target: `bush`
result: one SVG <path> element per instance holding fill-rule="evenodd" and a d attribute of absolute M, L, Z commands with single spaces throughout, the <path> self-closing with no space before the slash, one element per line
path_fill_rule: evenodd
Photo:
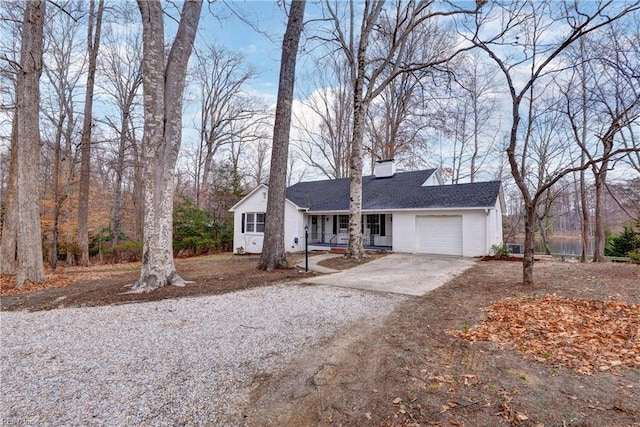
<path fill-rule="evenodd" d="M 626 257 L 631 252 L 640 249 L 640 233 L 632 226 L 624 226 L 623 231 L 618 234 L 613 235 L 605 249 L 605 255 L 616 257 Z"/>
<path fill-rule="evenodd" d="M 634 263 L 640 264 L 640 249 L 635 249 L 627 254 L 627 255 L 631 260 Z"/>
<path fill-rule="evenodd" d="M 79 245 L 76 240 L 72 242 L 60 241 L 58 248 L 58 257 L 57 255 L 58 260 L 65 260 L 70 255 L 71 257 L 76 259 L 80 257 L 80 249 Z"/>
<path fill-rule="evenodd" d="M 208 253 L 217 250 L 224 250 L 232 240 L 233 236 L 233 226 L 224 222 L 217 222 L 213 214 L 199 208 L 191 200 L 185 200 L 175 204 L 173 229 L 174 237 L 173 245 L 176 253 L 182 255 L 199 255 Z"/>
<path fill-rule="evenodd" d="M 136 262 L 142 260 L 142 250 L 143 246 L 142 242 L 127 240 L 115 246 L 105 248 L 104 253 L 110 257 L 112 263 L 127 262 Z"/>
<path fill-rule="evenodd" d="M 89 256 L 97 256 L 100 252 L 107 253 L 108 250 L 113 240 L 113 232 L 110 226 L 108 226 L 100 229 L 98 233 L 89 235 Z M 123 232 L 121 230 L 118 234 L 118 241 L 128 241 L 129 237 Z"/>
<path fill-rule="evenodd" d="M 502 244 L 504 245 L 492 245 L 491 250 L 492 255 L 497 258 L 503 259 L 508 257 L 509 256 L 509 252 L 508 248 L 506 244 Z"/>

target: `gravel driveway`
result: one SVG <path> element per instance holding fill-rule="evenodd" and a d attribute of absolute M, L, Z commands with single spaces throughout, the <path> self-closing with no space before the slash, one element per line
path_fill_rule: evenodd
<path fill-rule="evenodd" d="M 1 312 L 0 384 L 1 405 L 0 425 L 243 425 L 240 409 L 255 375 L 276 374 L 303 350 L 318 344 L 356 322 L 364 322 L 387 315 L 405 296 L 323 286 L 307 286 L 286 284 L 221 295 L 106 307 L 63 309 L 39 312 Z"/>

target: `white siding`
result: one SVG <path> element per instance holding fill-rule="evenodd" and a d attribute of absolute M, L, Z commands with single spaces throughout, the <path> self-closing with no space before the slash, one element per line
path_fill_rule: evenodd
<path fill-rule="evenodd" d="M 496 203 L 495 209 L 490 210 L 490 213 L 488 223 L 489 236 L 488 241 L 489 251 L 492 245 L 503 245 L 503 235 L 502 212 L 501 205 L 499 199 Z"/>
<path fill-rule="evenodd" d="M 242 232 L 242 214 L 251 213 L 262 213 L 266 212 L 267 200 L 267 187 L 262 184 L 234 207 L 234 252 L 237 252 L 239 247 L 243 247 L 247 253 L 261 253 L 263 244 L 264 234 L 253 232 Z M 302 221 L 302 215 L 292 203 L 287 201 L 285 205 L 285 235 L 284 246 L 286 251 L 296 252 L 304 249 L 304 233 Z M 296 238 L 298 238 L 298 243 L 294 243 Z"/>
<path fill-rule="evenodd" d="M 438 216 L 460 216 L 462 220 L 462 256 L 471 257 L 487 255 L 493 242 L 501 242 L 502 235 L 501 214 L 498 203 L 497 210 L 493 209 L 451 210 L 411 211 L 393 212 L 393 250 L 397 252 L 405 252 L 414 253 L 419 252 L 417 233 L 417 217 L 433 215 Z"/>
<path fill-rule="evenodd" d="M 394 251 L 412 253 L 419 252 L 417 218 L 428 216 L 456 216 L 461 219 L 462 248 L 461 252 L 462 256 L 471 257 L 489 254 L 492 245 L 502 243 L 502 215 L 501 204 L 499 199 L 493 209 L 445 210 L 422 210 L 387 212 L 385 216 L 387 225 L 386 230 L 392 237 Z M 267 198 L 267 187 L 263 185 L 257 188 L 234 207 L 234 252 L 241 246 L 249 253 L 261 253 L 263 244 L 263 233 L 242 233 L 242 213 L 266 212 Z M 284 246 L 286 251 L 297 252 L 304 250 L 304 214 L 292 203 L 288 200 L 285 205 L 285 237 Z M 326 234 L 331 235 L 333 227 L 333 214 L 327 211 Z M 455 253 L 459 254 L 458 243 L 449 243 L 450 247 L 445 247 L 441 253 Z M 440 237 L 444 240 L 450 238 L 445 235 Z"/>
<path fill-rule="evenodd" d="M 392 222 L 393 250 L 397 252 L 406 252 L 411 253 L 415 252 L 415 212 L 394 212 Z"/>
<path fill-rule="evenodd" d="M 245 233 L 242 232 L 242 214 L 251 213 L 262 213 L 266 212 L 267 198 L 267 187 L 261 185 L 235 206 L 234 217 L 234 239 L 233 246 L 236 253 L 241 246 L 247 253 L 261 253 L 263 241 L 263 233 L 247 233 L 245 228 Z"/>
<path fill-rule="evenodd" d="M 487 225 L 488 213 L 483 210 L 479 211 L 470 211 L 464 214 L 462 227 L 463 231 L 463 256 L 474 256 L 485 255 L 489 253 L 489 247 L 487 239 Z"/>
<path fill-rule="evenodd" d="M 285 236 L 284 247 L 286 252 L 299 252 L 304 250 L 304 232 L 303 213 L 297 209 L 297 207 L 288 201 L 285 204 Z"/>

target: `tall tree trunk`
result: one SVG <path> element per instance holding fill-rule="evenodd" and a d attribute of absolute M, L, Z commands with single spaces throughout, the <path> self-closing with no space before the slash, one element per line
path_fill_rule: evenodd
<path fill-rule="evenodd" d="M 130 140 L 133 158 L 133 182 L 139 183 L 143 183 L 143 172 L 144 168 L 142 152 L 144 151 L 144 142 L 142 141 L 138 142 L 135 131 L 135 126 L 130 117 L 129 128 L 131 133 Z M 142 241 L 144 222 L 144 195 L 143 191 L 135 191 L 132 196 L 133 210 L 133 228 L 132 239 L 136 241 Z"/>
<path fill-rule="evenodd" d="M 523 267 L 523 284 L 528 285 L 533 285 L 534 283 L 533 273 L 534 263 L 534 248 L 535 226 L 535 206 L 532 202 L 525 201 L 525 239 L 524 244 Z"/>
<path fill-rule="evenodd" d="M 606 190 L 606 183 L 609 161 L 609 156 L 613 149 L 614 137 L 620 129 L 620 124 L 619 119 L 623 116 L 618 116 L 613 118 L 612 122 L 607 131 L 601 138 L 603 146 L 603 161 L 597 170 L 594 169 L 595 173 L 596 204 L 595 213 L 595 240 L 593 262 L 604 262 L 604 251 L 606 243 L 605 229 L 604 198 Z"/>
<path fill-rule="evenodd" d="M 364 136 L 364 123 L 366 107 L 361 97 L 363 84 L 362 79 L 358 79 L 360 84 L 356 83 L 354 93 L 354 122 L 353 137 L 351 145 L 350 168 L 350 192 L 349 223 L 349 233 L 348 246 L 345 256 L 352 258 L 359 259 L 365 255 L 363 247 L 362 222 L 362 178 L 363 174 L 362 151 Z"/>
<path fill-rule="evenodd" d="M 545 255 L 552 255 L 549 243 L 548 229 L 548 225 L 546 220 L 547 219 L 543 218 L 539 220 L 539 225 L 542 249 L 544 250 Z"/>
<path fill-rule="evenodd" d="M 43 258 L 39 201 L 39 171 L 41 143 L 39 129 L 39 102 L 40 98 L 39 83 L 42 67 L 43 39 L 43 27 L 46 1 L 35 1 L 26 2 L 22 33 L 21 59 L 17 79 L 16 105 L 18 120 L 17 131 L 17 197 L 18 217 L 17 240 L 17 258 L 18 262 L 16 280 L 16 285 L 20 287 L 29 282 L 44 282 L 45 278 Z"/>
<path fill-rule="evenodd" d="M 588 129 L 587 125 L 588 117 L 588 99 L 587 76 L 587 61 L 582 60 L 580 65 L 581 95 L 582 122 L 581 143 L 581 162 L 580 181 L 581 227 L 581 235 L 582 247 L 580 260 L 581 264 L 587 262 L 590 228 L 590 220 L 587 202 L 587 198 L 586 171 L 584 167 L 586 160 L 586 155 L 585 151 L 588 135 Z M 586 58 L 585 51 L 585 40 L 581 37 L 579 44 L 581 58 Z"/>
<path fill-rule="evenodd" d="M 114 202 L 112 216 L 112 224 L 111 228 L 112 234 L 112 247 L 118 245 L 119 240 L 121 213 L 122 186 L 124 171 L 124 166 L 126 145 L 129 117 L 129 107 L 125 106 L 125 111 L 122 112 L 122 117 L 120 127 L 120 134 L 116 170 L 116 176 Z"/>
<path fill-rule="evenodd" d="M 474 127 L 473 138 L 474 142 L 470 165 L 470 182 L 474 184 L 477 170 L 476 163 L 479 153 L 479 139 L 480 124 L 479 109 L 477 95 L 475 91 L 475 83 L 478 76 L 474 75 L 474 91 L 472 95 L 472 104 L 474 119 L 473 125 Z"/>
<path fill-rule="evenodd" d="M 201 131 L 199 141 L 198 148 L 195 157 L 195 203 L 198 208 L 202 208 L 201 199 L 201 194 L 203 187 L 203 182 L 204 178 L 202 175 L 203 166 L 204 144 L 204 131 Z M 201 117 L 201 127 L 205 126 L 204 125 L 205 119 Z M 204 114 L 203 108 L 200 114 Z"/>
<path fill-rule="evenodd" d="M 184 286 L 185 282 L 176 271 L 173 256 L 173 201 L 175 166 L 181 142 L 182 120 L 182 103 L 188 62 L 193 46 L 202 5 L 202 0 L 184 1 L 176 35 L 165 62 L 163 12 L 161 3 L 153 0 L 138 0 L 143 26 L 143 58 L 144 122 L 143 150 L 144 156 L 143 189 L 145 200 L 143 242 L 143 261 L 140 278 L 133 286 L 133 292 L 147 292 L 167 285 Z"/>
<path fill-rule="evenodd" d="M 525 233 L 523 261 L 523 285 L 534 285 L 533 271 L 534 265 L 534 248 L 535 226 L 537 199 L 532 198 L 531 194 L 528 189 L 524 174 L 525 169 L 523 160 L 522 173 L 517 159 L 516 148 L 518 144 L 518 131 L 521 119 L 519 107 L 523 96 L 525 92 L 523 91 L 520 96 L 516 95 L 514 90 L 511 88 L 512 104 L 512 126 L 510 132 L 510 140 L 509 145 L 506 151 L 513 178 L 521 193 L 524 205 L 524 223 Z M 532 114 L 531 104 L 529 110 L 529 115 Z M 531 126 L 531 117 L 529 117 L 529 126 Z M 528 102 L 532 102 L 532 96 Z"/>
<path fill-rule="evenodd" d="M 364 97 L 364 81 L 366 73 L 366 57 L 370 34 L 382 7 L 382 3 L 373 6 L 369 11 L 370 3 L 366 1 L 357 51 L 354 78 L 353 108 L 354 114 L 351 145 L 350 171 L 349 239 L 345 257 L 359 259 L 364 256 L 362 228 L 362 182 L 363 168 L 362 155 L 365 123 L 368 104 L 370 100 L 369 93 Z"/>
<path fill-rule="evenodd" d="M 295 78 L 296 61 L 300 38 L 303 27 L 304 10 L 306 4 L 305 0 L 293 0 L 291 6 L 287 26 L 283 40 L 278 95 L 274 128 L 272 152 L 269 181 L 269 194 L 267 206 L 263 249 L 258 268 L 264 270 L 272 270 L 278 268 L 288 268 L 288 263 L 285 256 L 284 243 L 284 217 L 286 194 L 286 177 L 293 97 Z"/>
<path fill-rule="evenodd" d="M 57 268 L 59 242 L 59 221 L 61 210 L 62 201 L 60 187 L 60 177 L 62 173 L 61 169 L 61 156 L 62 146 L 61 148 L 63 129 L 62 129 L 65 116 L 62 114 L 57 125 L 54 152 L 53 179 L 53 196 L 54 200 L 53 213 L 53 242 L 50 261 L 52 270 Z"/>
<path fill-rule="evenodd" d="M 585 176 L 586 172 L 584 168 L 580 172 L 580 199 L 581 233 L 581 238 L 582 246 L 580 262 L 584 264 L 587 260 L 589 243 L 590 229 L 590 222 L 589 211 L 587 201 L 587 189 Z M 584 167 L 585 159 L 584 151 L 581 155 L 581 166 Z"/>
<path fill-rule="evenodd" d="M 596 192 L 595 211 L 595 242 L 594 247 L 593 262 L 604 262 L 604 251 L 606 242 L 605 229 L 604 201 L 606 178 L 607 173 L 608 161 L 604 160 L 598 171 L 595 175 L 595 188 Z"/>
<path fill-rule="evenodd" d="M 104 8 L 104 0 L 99 0 L 97 13 L 95 13 L 95 0 L 91 0 L 90 5 L 90 10 L 87 41 L 88 45 L 88 57 L 89 61 L 88 65 L 83 124 L 82 137 L 80 146 L 81 152 L 81 160 L 79 190 L 78 211 L 78 241 L 81 253 L 79 263 L 83 266 L 89 266 L 88 229 L 88 219 L 90 179 L 91 136 L 92 128 L 92 110 L 97 56 L 99 48 L 101 30 L 102 16 Z"/>
<path fill-rule="evenodd" d="M 5 202 L 5 211 L 3 221 L 2 234 L 2 238 L 0 242 L 0 274 L 15 274 L 17 269 L 17 232 L 18 216 L 17 193 L 17 164 L 18 158 L 17 154 L 18 148 L 18 115 L 17 110 L 14 113 L 14 119 L 12 125 L 9 172 Z"/>

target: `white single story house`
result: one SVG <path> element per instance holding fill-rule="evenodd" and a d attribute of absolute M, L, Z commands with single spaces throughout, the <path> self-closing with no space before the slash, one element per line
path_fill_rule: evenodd
<path fill-rule="evenodd" d="M 502 244 L 502 216 L 505 208 L 500 181 L 444 185 L 436 169 L 396 173 L 393 161 L 381 161 L 376 164 L 375 175 L 363 177 L 363 200 L 362 204 L 364 249 L 385 249 L 397 252 L 440 254 L 470 257 L 490 254 L 491 246 Z M 287 188 L 285 210 L 285 250 L 292 252 L 305 251 L 305 227 L 308 228 L 308 250 L 327 250 L 333 247 L 346 246 L 348 239 L 350 179 L 341 179 L 301 182 Z M 229 210 L 234 212 L 234 252 L 261 253 L 269 187 L 262 183 Z"/>

